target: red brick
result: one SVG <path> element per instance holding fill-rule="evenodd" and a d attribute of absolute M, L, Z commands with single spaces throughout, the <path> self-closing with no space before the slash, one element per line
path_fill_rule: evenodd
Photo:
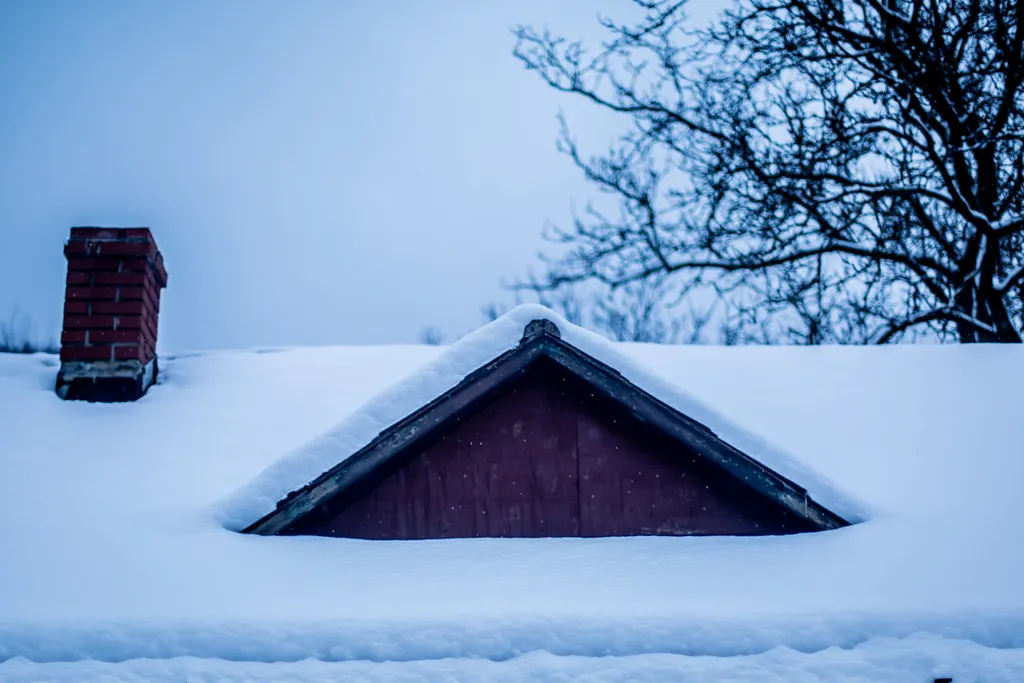
<path fill-rule="evenodd" d="M 151 266 L 149 259 L 142 257 L 123 258 L 119 262 L 121 271 L 131 271 L 150 272 Z"/>
<path fill-rule="evenodd" d="M 61 339 L 61 344 L 85 343 L 86 339 L 86 330 L 82 329 L 77 330 L 66 330 L 62 332 Z"/>
<path fill-rule="evenodd" d="M 116 329 L 142 329 L 144 325 L 144 321 L 142 316 L 130 316 L 123 315 L 118 316 Z"/>
<path fill-rule="evenodd" d="M 125 257 L 140 256 L 144 257 L 154 255 L 156 250 L 155 244 L 151 242 L 139 241 L 127 242 L 123 241 L 83 240 L 72 240 L 65 245 L 64 252 L 66 256 L 71 257 L 79 256 L 84 257 L 94 256 L 99 257 Z"/>
<path fill-rule="evenodd" d="M 68 258 L 68 270 L 110 270 L 117 271 L 120 260 L 114 258 Z"/>
<path fill-rule="evenodd" d="M 143 228 L 128 228 L 124 229 L 124 236 L 129 239 L 134 238 L 143 238 L 152 241 L 153 237 L 149 228 L 141 227 Z"/>
<path fill-rule="evenodd" d="M 159 288 L 156 275 L 151 267 L 144 272 L 145 278 L 145 282 L 141 285 L 153 291 L 159 291 Z"/>
<path fill-rule="evenodd" d="M 149 336 L 154 340 L 154 345 L 157 337 L 157 328 L 158 322 L 156 316 L 152 316 L 145 319 L 145 325 L 144 329 L 147 331 Z"/>
<path fill-rule="evenodd" d="M 92 287 L 88 286 L 82 287 L 78 287 L 68 286 L 66 294 L 66 300 L 110 300 L 114 299 L 116 292 L 116 287 Z"/>
<path fill-rule="evenodd" d="M 142 345 L 130 344 L 132 345 L 119 345 L 113 347 L 114 357 L 115 360 L 144 360 L 144 355 Z"/>
<path fill-rule="evenodd" d="M 122 286 L 118 288 L 117 297 L 119 301 L 144 301 L 145 296 L 143 287 L 134 287 Z"/>
<path fill-rule="evenodd" d="M 166 287 L 168 280 L 168 275 L 165 269 L 161 252 L 157 252 L 155 257 L 154 268 L 158 283 L 161 288 Z"/>
<path fill-rule="evenodd" d="M 143 285 L 146 281 L 146 274 L 139 272 L 100 272 L 95 274 L 94 279 L 94 283 L 98 285 Z"/>
<path fill-rule="evenodd" d="M 64 314 L 89 314 L 89 302 L 83 301 L 66 301 L 64 305 Z"/>
<path fill-rule="evenodd" d="M 60 352 L 60 360 L 83 361 L 110 360 L 112 355 L 111 347 L 107 346 L 64 346 Z"/>
<path fill-rule="evenodd" d="M 148 256 L 154 254 L 156 250 L 154 242 L 103 242 L 95 245 L 96 249 L 95 254 L 105 256 L 136 256 L 141 255 Z"/>
<path fill-rule="evenodd" d="M 68 271 L 66 278 L 66 284 L 71 285 L 87 285 L 91 284 L 91 272 L 87 271 Z"/>
<path fill-rule="evenodd" d="M 86 227 L 72 227 L 70 232 L 72 239 L 77 238 L 83 239 L 86 238 L 93 239 L 97 238 L 104 239 L 121 239 L 121 230 L 116 228 Z"/>
<path fill-rule="evenodd" d="M 114 316 L 73 316 L 65 315 L 63 329 L 114 329 Z"/>
<path fill-rule="evenodd" d="M 84 257 L 93 255 L 93 253 L 90 249 L 90 243 L 82 240 L 72 240 L 65 245 L 64 250 L 65 256 L 69 258 L 77 256 Z"/>
<path fill-rule="evenodd" d="M 151 286 L 146 286 L 144 294 L 144 300 L 151 313 L 155 315 L 159 312 L 159 290 Z"/>
<path fill-rule="evenodd" d="M 85 257 L 98 256 L 101 249 L 104 245 L 111 245 L 120 243 L 116 241 L 91 240 L 72 240 L 67 243 L 64 248 L 64 255 L 70 257 Z"/>
<path fill-rule="evenodd" d="M 143 339 L 143 331 L 130 329 L 120 330 L 91 330 L 89 336 L 89 342 L 95 344 L 126 343 L 142 343 Z"/>
<path fill-rule="evenodd" d="M 92 313 L 97 314 L 126 315 L 143 315 L 145 307 L 144 303 L 140 301 L 120 302 L 102 301 L 98 301 L 93 304 Z"/>
<path fill-rule="evenodd" d="M 142 330 L 144 334 L 155 337 L 156 331 L 156 315 L 148 312 L 141 316 L 120 316 L 118 323 L 118 329 L 124 328 L 129 329 L 137 329 Z"/>

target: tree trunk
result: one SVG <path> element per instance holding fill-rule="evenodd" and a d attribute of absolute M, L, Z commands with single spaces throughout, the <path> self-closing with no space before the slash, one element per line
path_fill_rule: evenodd
<path fill-rule="evenodd" d="M 956 309 L 993 330 L 983 329 L 966 321 L 958 320 L 956 324 L 960 343 L 1021 343 L 1021 337 L 1014 327 L 1002 298 L 993 292 L 986 295 L 973 288 L 966 287 L 954 298 Z"/>

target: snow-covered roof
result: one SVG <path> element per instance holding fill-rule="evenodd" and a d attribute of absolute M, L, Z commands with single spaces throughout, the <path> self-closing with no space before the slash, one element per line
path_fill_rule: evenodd
<path fill-rule="evenodd" d="M 468 375 L 519 344 L 526 326 L 536 320 L 548 320 L 554 323 L 562 340 L 618 372 L 634 385 L 706 427 L 727 443 L 806 489 L 811 498 L 850 522 L 862 521 L 866 514 L 862 506 L 806 464 L 746 432 L 687 393 L 679 386 L 660 378 L 654 370 L 621 353 L 613 343 L 569 322 L 549 309 L 538 305 L 521 305 L 514 310 L 463 338 L 406 379 L 390 387 L 315 440 L 284 456 L 230 498 L 221 509 L 221 517 L 227 529 L 242 530 L 269 512 L 290 492 L 301 488 L 332 467 L 343 462 L 389 427 L 454 387 Z"/>
<path fill-rule="evenodd" d="M 855 651 L 859 675 L 886 682 L 884 662 L 934 662 L 936 676 L 961 670 L 985 681 L 1019 680 L 1024 671 L 1024 456 L 1024 420 L 1024 348 L 999 346 L 789 347 L 718 347 L 611 344 L 555 318 L 565 338 L 787 477 L 857 524 L 833 531 L 784 537 L 485 539 L 403 542 L 242 535 L 233 531 L 261 516 L 286 492 L 299 487 L 519 339 L 526 321 L 552 314 L 524 307 L 449 347 L 397 346 L 238 351 L 165 357 L 159 383 L 138 403 L 102 405 L 60 401 L 52 390 L 57 361 L 50 355 L 0 355 L 0 680 L 83 680 L 84 675 L 179 681 L 198 670 L 206 677 L 282 678 L 278 662 L 295 662 L 289 681 L 359 674 L 366 661 L 393 660 L 391 672 L 426 671 L 442 679 L 455 674 L 442 657 L 482 657 L 467 670 L 482 680 L 521 680 L 546 669 L 591 671 L 566 655 L 633 655 L 593 672 L 680 670 L 721 671 L 784 671 L 793 662 L 826 668 Z M 703 655 L 750 655 L 724 666 Z"/>

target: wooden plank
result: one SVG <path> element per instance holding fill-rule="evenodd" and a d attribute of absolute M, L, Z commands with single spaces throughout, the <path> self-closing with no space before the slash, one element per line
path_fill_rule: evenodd
<path fill-rule="evenodd" d="M 576 402 L 542 372 L 530 371 L 504 388 L 500 394 L 389 477 L 329 519 L 304 529 L 304 533 L 366 539 L 417 539 L 471 537 L 535 537 L 579 535 L 576 447 Z"/>
<path fill-rule="evenodd" d="M 815 529 L 813 525 L 737 482 L 733 478 L 686 449 L 683 445 L 611 406 L 594 402 L 583 405 L 579 412 L 578 447 L 581 535 L 593 537 L 643 535 L 749 535 L 794 533 Z"/>
<path fill-rule="evenodd" d="M 818 504 L 809 497 L 805 489 L 775 472 L 721 440 L 707 427 L 687 417 L 628 381 L 618 372 L 560 340 L 548 338 L 544 348 L 544 354 L 569 370 L 592 386 L 595 390 L 628 408 L 639 419 L 649 423 L 676 439 L 697 455 L 714 463 L 747 485 L 778 502 L 799 516 L 809 520 L 821 529 L 829 529 L 847 525 L 846 521 Z"/>
<path fill-rule="evenodd" d="M 281 501 L 276 509 L 243 531 L 266 535 L 281 533 L 367 476 L 406 449 L 431 438 L 440 430 L 448 429 L 446 424 L 495 391 L 503 384 L 516 376 L 541 354 L 544 340 L 540 338 L 520 346 L 501 356 L 468 377 L 457 386 L 384 431 L 372 442 L 350 457 L 340 454 L 341 462 L 302 489 Z"/>

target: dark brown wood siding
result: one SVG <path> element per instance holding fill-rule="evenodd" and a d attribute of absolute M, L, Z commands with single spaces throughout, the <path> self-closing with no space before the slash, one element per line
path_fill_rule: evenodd
<path fill-rule="evenodd" d="M 422 539 L 426 538 L 732 534 L 786 533 L 809 530 L 808 524 L 687 452 L 681 445 L 635 419 L 618 406 L 598 398 L 572 376 L 548 363 L 539 363 L 422 452 L 410 454 L 340 510 L 297 532 L 364 539 Z"/>
<path fill-rule="evenodd" d="M 578 413 L 578 452 L 581 536 L 664 535 L 749 535 L 786 533 L 812 530 L 809 524 L 682 448 L 668 437 L 636 423 L 625 411 L 601 402 L 583 402 Z"/>

